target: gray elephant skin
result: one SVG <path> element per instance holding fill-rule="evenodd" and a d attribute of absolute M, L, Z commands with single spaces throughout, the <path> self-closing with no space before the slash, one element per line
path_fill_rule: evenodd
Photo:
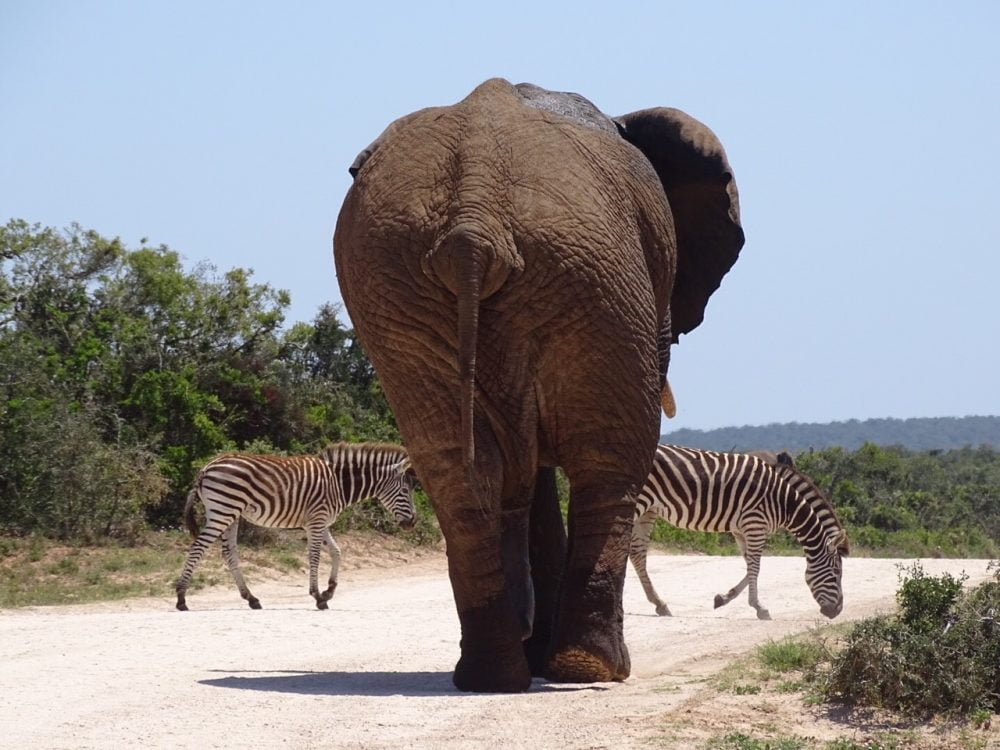
<path fill-rule="evenodd" d="M 629 676 L 630 662 L 623 636 L 622 594 L 636 494 L 651 469 L 671 344 L 702 321 L 706 302 L 735 261 L 744 242 L 735 183 L 724 150 L 710 129 L 676 109 L 654 108 L 611 119 L 581 96 L 491 78 L 457 104 L 420 110 L 395 121 L 349 167 L 354 179 L 339 215 L 333 243 L 336 268 L 347 311 L 375 367 L 421 483 L 426 488 L 446 539 L 449 573 L 461 627 L 460 655 L 452 679 L 460 690 L 508 692 L 528 690 L 533 675 L 561 682 L 617 681 Z M 563 526 L 556 492 L 555 467 L 563 467 L 571 486 L 567 528 Z"/>

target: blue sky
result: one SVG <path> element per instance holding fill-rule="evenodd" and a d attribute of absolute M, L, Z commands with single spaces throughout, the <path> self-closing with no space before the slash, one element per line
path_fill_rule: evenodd
<path fill-rule="evenodd" d="M 678 3 L 591 3 L 465 3 L 48 2 L 5 0 L 0 8 L 0 220 L 16 217 L 59 227 L 74 221 L 135 245 L 143 236 L 179 251 L 188 262 L 254 268 L 256 280 L 291 291 L 289 322 L 311 319 L 321 304 L 340 301 L 331 255 L 332 230 L 350 179 L 345 168 L 391 120 L 414 109 L 457 101 L 492 75 L 581 93 L 612 116 L 651 106 L 677 106 L 713 127 L 727 148 L 739 185 L 747 242 L 740 260 L 709 304 L 704 324 L 675 348 L 671 376 L 680 412 L 664 429 L 893 417 L 1000 414 L 1000 229 L 997 188 L 1000 147 L 1000 2 Z"/>

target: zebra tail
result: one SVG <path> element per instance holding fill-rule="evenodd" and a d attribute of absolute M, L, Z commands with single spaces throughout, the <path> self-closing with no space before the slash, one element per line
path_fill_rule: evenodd
<path fill-rule="evenodd" d="M 197 485 L 188 493 L 184 509 L 184 521 L 186 527 L 194 538 L 197 537 L 200 530 L 195 517 L 195 503 L 199 496 L 198 486 Z"/>

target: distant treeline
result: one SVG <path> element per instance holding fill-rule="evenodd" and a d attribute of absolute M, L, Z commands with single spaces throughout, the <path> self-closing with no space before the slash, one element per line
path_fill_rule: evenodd
<path fill-rule="evenodd" d="M 968 416 L 962 417 L 851 420 L 827 423 L 777 423 L 761 426 L 728 427 L 710 430 L 680 429 L 661 436 L 661 442 L 711 450 L 736 451 L 763 450 L 784 450 L 795 453 L 812 449 L 819 450 L 835 446 L 854 451 L 867 443 L 886 446 L 900 446 L 913 451 L 943 450 L 972 446 L 991 446 L 1000 450 L 1000 416 Z"/>

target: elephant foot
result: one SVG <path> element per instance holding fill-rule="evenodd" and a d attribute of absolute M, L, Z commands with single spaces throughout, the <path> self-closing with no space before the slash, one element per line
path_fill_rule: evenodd
<path fill-rule="evenodd" d="M 657 605 L 655 611 L 658 616 L 673 616 L 666 604 L 660 603 L 662 604 Z"/>
<path fill-rule="evenodd" d="M 547 661 L 547 657 L 551 641 L 551 633 L 540 633 L 536 631 L 523 644 L 524 652 L 530 672 L 533 677 L 543 677 Z"/>
<path fill-rule="evenodd" d="M 527 691 L 531 684 L 532 676 L 523 654 L 519 650 L 507 658 L 496 656 L 491 658 L 475 657 L 463 654 L 456 665 L 453 677 L 453 683 L 458 690 L 469 692 L 515 693 Z"/>
<path fill-rule="evenodd" d="M 262 606 L 259 600 L 255 597 L 248 598 L 248 604 L 251 609 L 258 610 L 262 609 Z"/>
<path fill-rule="evenodd" d="M 612 661 L 597 654 L 575 647 L 570 647 L 557 653 L 550 659 L 544 676 L 552 682 L 569 683 L 584 683 L 622 681 L 630 675 L 630 664 L 626 649 L 624 658 Z"/>

